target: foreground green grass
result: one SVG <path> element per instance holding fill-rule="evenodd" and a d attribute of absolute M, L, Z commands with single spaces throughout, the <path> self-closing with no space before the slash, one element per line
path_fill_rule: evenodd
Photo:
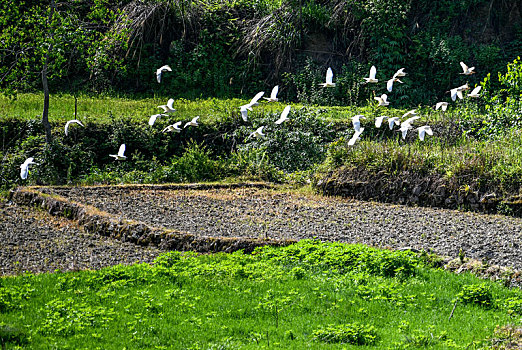
<path fill-rule="evenodd" d="M 483 282 L 469 275 L 456 275 L 425 267 L 421 259 L 408 252 L 381 251 L 363 246 L 302 241 L 298 244 L 283 248 L 264 248 L 247 255 L 242 253 L 205 255 L 172 252 L 158 258 L 155 265 L 118 266 L 97 271 L 32 275 L 4 278 L 0 280 L 0 338 L 12 348 L 65 349 L 247 349 L 269 348 L 300 349 L 342 349 L 347 348 L 388 349 L 417 348 L 421 347 L 467 349 L 489 344 L 484 340 L 493 337 L 496 326 L 521 323 L 522 297 L 520 290 L 509 290 L 491 282 Z M 448 319 L 457 300 L 452 319 Z"/>

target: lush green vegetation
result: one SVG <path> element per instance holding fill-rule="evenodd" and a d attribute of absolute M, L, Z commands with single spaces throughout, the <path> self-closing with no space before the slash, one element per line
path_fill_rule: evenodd
<path fill-rule="evenodd" d="M 0 279 L 0 341 L 9 348 L 114 349 L 170 348 L 185 349 L 247 349 L 275 347 L 288 349 L 321 348 L 341 349 L 351 344 L 370 349 L 398 349 L 423 347 L 464 349 L 487 346 L 491 338 L 502 338 L 494 330 L 518 321 L 522 314 L 522 293 L 518 290 L 509 290 L 496 283 L 481 281 L 470 275 L 455 275 L 428 267 L 425 255 L 417 256 L 410 252 L 383 251 L 358 245 L 302 241 L 297 244 L 282 248 L 265 247 L 250 254 L 241 253 L 208 255 L 172 252 L 160 256 L 153 265 L 116 266 L 98 271 L 87 271 L 8 277 Z"/>

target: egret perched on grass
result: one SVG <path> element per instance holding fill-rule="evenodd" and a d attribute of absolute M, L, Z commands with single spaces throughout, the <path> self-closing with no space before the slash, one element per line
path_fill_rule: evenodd
<path fill-rule="evenodd" d="M 378 128 L 380 128 L 384 119 L 389 117 L 385 116 L 378 116 L 380 117 L 376 117 L 375 122 L 375 126 Z"/>
<path fill-rule="evenodd" d="M 158 84 L 159 83 L 161 83 L 162 73 L 166 71 L 167 71 L 171 72 L 172 70 L 169 65 L 164 65 L 156 70 L 156 75 Z"/>
<path fill-rule="evenodd" d="M 171 125 L 169 125 L 162 130 L 163 133 L 168 132 L 177 132 L 177 133 L 181 132 L 182 129 L 180 127 L 182 123 L 182 121 L 179 121 Z"/>
<path fill-rule="evenodd" d="M 121 144 L 117 155 L 110 154 L 109 156 L 115 158 L 115 160 L 125 160 L 127 158 L 124 154 L 126 148 L 125 144 Z"/>
<path fill-rule="evenodd" d="M 331 68 L 330 67 L 327 69 L 326 76 L 326 81 L 327 82 L 318 84 L 321 85 L 323 87 L 335 87 L 336 85 L 337 84 L 333 83 L 333 72 Z"/>
<path fill-rule="evenodd" d="M 161 105 L 157 107 L 159 108 L 161 108 L 165 111 L 163 112 L 169 114 L 176 111 L 173 107 L 174 99 L 170 98 L 172 99 L 169 99 L 166 105 Z"/>
<path fill-rule="evenodd" d="M 27 179 L 29 171 L 29 165 L 36 165 L 38 164 L 33 161 L 35 159 L 32 157 L 30 157 L 26 159 L 23 164 L 20 165 L 21 172 L 20 173 L 21 179 L 23 180 Z"/>
<path fill-rule="evenodd" d="M 352 124 L 354 128 L 354 130 L 358 132 L 359 131 L 361 127 L 360 121 L 361 117 L 363 119 L 367 119 L 362 115 L 356 115 L 351 118 L 352 120 Z"/>
<path fill-rule="evenodd" d="M 439 108 L 443 110 L 441 111 L 446 111 L 448 106 L 448 102 L 444 102 L 445 101 L 441 102 L 437 102 L 435 106 L 435 109 L 438 110 Z"/>
<path fill-rule="evenodd" d="M 385 94 L 383 94 L 379 97 L 377 96 L 373 98 L 378 101 L 378 106 L 388 106 L 389 104 L 389 102 L 387 100 L 387 95 Z"/>
<path fill-rule="evenodd" d="M 470 75 L 475 74 L 474 69 L 476 68 L 474 67 L 468 67 L 464 62 L 460 62 L 460 64 L 463 70 L 463 72 L 459 74 L 468 75 Z"/>
<path fill-rule="evenodd" d="M 480 97 L 479 93 L 482 87 L 482 86 L 478 85 L 480 86 L 475 87 L 470 94 L 467 95 L 470 97 L 476 98 Z"/>
<path fill-rule="evenodd" d="M 389 129 L 392 130 L 393 130 L 394 125 L 400 126 L 400 119 L 397 117 L 391 117 L 393 118 L 388 118 Z"/>
<path fill-rule="evenodd" d="M 200 117 L 198 116 L 195 117 L 190 121 L 185 124 L 184 128 L 188 128 L 186 127 L 191 126 L 197 127 L 199 124 L 197 122 Z"/>
<path fill-rule="evenodd" d="M 255 138 L 263 136 L 265 136 L 266 135 L 262 132 L 264 127 L 265 126 L 262 126 L 258 128 L 253 132 L 249 135 L 249 139 L 251 137 L 255 137 Z"/>
<path fill-rule="evenodd" d="M 425 135 L 427 134 L 431 136 L 433 135 L 433 132 L 430 126 L 426 125 L 418 128 L 417 127 L 419 138 L 422 141 L 424 141 Z"/>
<path fill-rule="evenodd" d="M 377 83 L 378 81 L 378 79 L 376 79 L 376 67 L 374 66 L 372 66 L 370 70 L 369 77 L 365 77 L 363 78 L 366 82 L 367 83 Z"/>
<path fill-rule="evenodd" d="M 157 119 L 158 118 L 162 116 L 167 116 L 167 114 L 157 114 L 150 116 L 148 123 L 151 126 L 153 126 Z"/>
<path fill-rule="evenodd" d="M 274 123 L 278 125 L 279 125 L 283 123 L 284 122 L 290 118 L 287 117 L 290 111 L 291 107 L 290 105 L 287 105 L 284 109 L 280 116 L 280 118 Z"/>
<path fill-rule="evenodd" d="M 277 102 L 278 100 L 277 96 L 279 87 L 277 84 L 272 90 L 271 93 L 270 97 L 262 97 L 268 101 L 266 102 Z"/>
<path fill-rule="evenodd" d="M 360 138 L 360 136 L 364 130 L 364 128 L 360 128 L 359 130 L 354 132 L 354 134 L 350 140 L 349 139 L 348 145 L 350 146 L 354 145 L 356 141 Z"/>
<path fill-rule="evenodd" d="M 83 127 L 85 126 L 78 120 L 76 119 L 72 119 L 74 120 L 70 120 L 66 122 L 65 127 L 65 135 L 68 136 L 68 130 L 71 123 L 75 123 Z"/>

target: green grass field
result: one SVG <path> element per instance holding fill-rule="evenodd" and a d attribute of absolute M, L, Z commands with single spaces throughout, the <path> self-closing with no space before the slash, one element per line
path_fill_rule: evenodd
<path fill-rule="evenodd" d="M 383 251 L 358 245 L 303 241 L 284 248 L 262 248 L 249 255 L 243 253 L 207 255 L 172 252 L 159 257 L 154 265 L 117 266 L 101 270 L 9 277 L 0 279 L 0 338 L 8 348 L 67 349 L 245 349 L 271 348 L 292 349 L 402 349 L 406 348 L 457 349 L 479 348 L 490 344 L 488 339 L 501 337 L 494 331 L 500 327 L 520 323 L 522 311 L 522 294 L 519 289 L 510 290 L 497 283 L 482 281 L 470 275 L 457 275 L 426 267 L 424 260 L 409 252 Z"/>

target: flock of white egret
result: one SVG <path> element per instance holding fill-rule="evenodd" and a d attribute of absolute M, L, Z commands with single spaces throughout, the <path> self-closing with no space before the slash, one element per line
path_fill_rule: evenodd
<path fill-rule="evenodd" d="M 412 123 L 421 118 L 414 109 L 403 114 L 401 118 L 383 115 L 375 118 L 375 127 L 380 128 L 386 118 L 390 130 L 398 126 L 404 140 L 408 131 L 414 129 Z M 248 111 L 252 111 L 254 107 L 259 105 L 259 101 L 262 97 L 269 103 L 278 101 L 277 95 L 280 87 L 276 85 L 271 92 L 270 97 L 263 97 L 263 91 L 256 94 L 248 104 L 239 107 L 241 116 L 244 121 L 248 122 Z M 361 125 L 361 119 L 367 119 L 361 114 L 351 117 L 354 133 L 347 145 L 354 145 L 365 129 Z M 166 104 L 157 107 L 163 109 L 163 113 L 151 115 L 148 124 L 152 127 L 158 118 L 169 115 L 176 111 L 173 107 L 174 99 L 169 99 Z M 181 126 L 183 122 L 179 121 L 164 128 L 162 132 L 179 132 L 190 126 L 197 127 L 199 116 L 195 116 L 191 121 L 186 122 L 182 129 Z M 403 83 L 399 78 L 406 76 L 405 68 L 401 68 L 393 74 L 392 78 L 387 81 L 386 86 L 387 92 L 392 92 L 394 83 Z M 467 83 L 449 91 L 452 101 L 465 98 L 463 92 L 470 89 Z M 23 180 L 27 179 L 30 165 L 37 165 L 32 157 L 28 157 L 20 167 L 21 169 L 20 175 Z M 325 82 L 320 84 L 323 88 L 331 88 L 337 86 L 333 81 L 334 74 L 330 66 L 327 70 Z M 416 128 L 420 141 L 424 140 L 426 134 L 432 136 L 433 132 L 429 125 L 424 125 Z M 379 82 L 376 76 L 377 71 L 376 67 L 372 66 L 368 77 L 364 77 L 365 84 L 375 84 Z M 287 121 L 291 106 L 287 104 L 275 124 L 280 125 Z M 167 64 L 155 70 L 157 82 L 161 83 L 162 73 L 173 71 Z M 109 154 L 116 160 L 126 160 L 127 158 L 124 154 L 126 148 L 125 144 L 121 144 L 117 154 Z M 378 106 L 386 107 L 390 105 L 387 94 L 373 97 L 378 101 Z M 247 137 L 257 138 L 266 136 L 263 132 L 264 126 L 260 126 Z M 475 73 L 475 67 L 468 67 L 465 63 L 460 62 L 464 75 L 470 75 Z M 65 135 L 68 136 L 69 127 L 73 123 L 84 126 L 78 119 L 66 121 L 65 128 Z M 435 110 L 446 111 L 449 102 L 442 101 L 435 104 Z M 480 84 L 467 96 L 477 98 L 481 89 Z"/>

